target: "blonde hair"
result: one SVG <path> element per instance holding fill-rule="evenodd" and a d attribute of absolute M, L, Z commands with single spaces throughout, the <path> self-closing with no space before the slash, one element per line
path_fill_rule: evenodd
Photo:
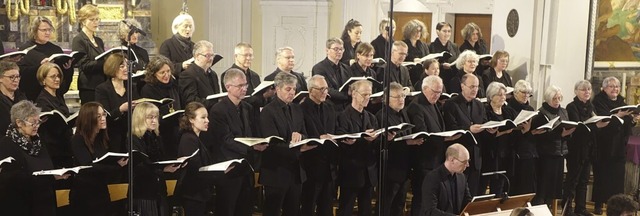
<path fill-rule="evenodd" d="M 50 70 L 54 68 L 58 70 L 57 71 L 60 77 L 60 81 L 61 83 L 64 81 L 62 71 L 60 67 L 57 64 L 49 62 L 46 62 L 39 67 L 36 74 L 36 77 L 39 82 L 43 87 L 44 85 L 44 81 L 46 78 Z"/>
<path fill-rule="evenodd" d="M 119 22 L 118 29 L 118 36 L 121 41 L 126 41 L 128 35 L 130 31 L 130 29 L 129 25 L 137 27 L 139 29 L 141 29 L 142 28 L 140 23 L 136 20 L 132 18 L 127 18 L 129 19 L 125 19 L 124 22 Z"/>
<path fill-rule="evenodd" d="M 42 16 L 38 16 L 34 18 L 34 20 L 30 23 L 28 31 L 28 38 L 32 40 L 36 40 L 38 29 L 40 25 L 40 24 L 44 23 L 48 24 L 51 28 L 51 30 L 55 32 L 55 28 L 51 20 L 46 17 Z"/>
<path fill-rule="evenodd" d="M 146 124 L 146 120 L 148 115 L 159 115 L 159 110 L 156 106 L 152 104 L 147 102 L 143 102 L 136 105 L 133 111 L 132 120 L 132 134 L 138 138 L 142 138 L 148 129 L 148 125 Z M 159 131 L 157 128 L 152 131 L 157 135 L 159 135 Z M 160 122 L 158 118 L 158 127 Z"/>
<path fill-rule="evenodd" d="M 91 4 L 87 4 L 83 6 L 78 10 L 77 17 L 79 21 L 80 27 L 82 27 L 82 23 L 90 17 L 92 16 L 99 15 L 100 13 L 99 8 L 95 5 Z"/>

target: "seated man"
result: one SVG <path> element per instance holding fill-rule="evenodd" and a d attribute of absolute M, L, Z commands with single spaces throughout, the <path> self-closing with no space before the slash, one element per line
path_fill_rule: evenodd
<path fill-rule="evenodd" d="M 423 181 L 422 192 L 423 201 L 422 202 L 422 216 L 439 215 L 459 215 L 465 206 L 470 202 L 472 198 L 470 194 L 466 179 L 463 173 L 465 169 L 469 166 L 470 157 L 467 149 L 462 145 L 457 143 L 448 147 L 446 151 L 446 158 L 445 163 L 427 174 Z"/>
<path fill-rule="evenodd" d="M 639 206 L 638 202 L 634 201 L 632 197 L 628 195 L 623 194 L 619 194 L 611 197 L 607 202 L 606 215 L 609 216 L 632 216 L 637 214 L 635 213 L 639 210 Z"/>

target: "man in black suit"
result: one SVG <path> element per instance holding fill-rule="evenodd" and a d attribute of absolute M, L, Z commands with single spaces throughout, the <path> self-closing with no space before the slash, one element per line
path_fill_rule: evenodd
<path fill-rule="evenodd" d="M 257 118 L 254 114 L 252 105 L 245 101 L 243 99 L 247 91 L 248 83 L 245 77 L 244 72 L 238 69 L 233 68 L 226 71 L 226 75 L 224 80 L 225 88 L 228 92 L 228 96 L 223 98 L 211 108 L 209 118 L 212 125 L 215 125 L 216 129 L 210 131 L 214 140 L 219 144 L 213 150 L 215 163 L 235 159 L 248 159 L 247 156 L 252 150 L 263 151 L 267 148 L 266 144 L 255 145 L 251 148 L 241 143 L 234 141 L 234 138 L 241 137 L 256 137 L 253 133 L 255 122 Z M 253 186 L 253 172 L 243 172 L 241 176 L 231 176 L 223 175 L 216 183 L 216 214 L 228 216 L 241 215 L 250 215 L 253 206 L 251 199 L 250 192 Z"/>
<path fill-rule="evenodd" d="M 274 81 L 275 77 L 281 72 L 286 72 L 291 74 L 295 76 L 297 81 L 296 88 L 296 93 L 303 91 L 307 91 L 306 81 L 304 77 L 303 73 L 292 71 L 295 66 L 295 57 L 293 48 L 289 47 L 281 47 L 276 50 L 276 62 L 277 66 L 276 70 L 264 78 L 265 81 Z"/>
<path fill-rule="evenodd" d="M 452 137 L 428 136 L 421 145 L 413 146 L 409 146 L 410 150 L 409 156 L 412 170 L 411 177 L 411 184 L 413 195 L 411 210 L 411 216 L 417 216 L 421 214 L 422 194 L 417 192 L 422 191 L 422 183 L 425 175 L 439 166 L 443 163 L 445 159 L 446 141 L 458 139 L 461 135 L 457 135 Z M 438 101 L 444 87 L 442 79 L 437 76 L 429 76 L 423 79 L 421 88 L 422 94 L 417 95 L 415 100 L 410 103 L 407 108 L 407 113 L 411 117 L 411 123 L 415 125 L 413 129 L 414 132 L 424 131 L 429 133 L 442 132 L 446 131 L 443 115 L 439 106 Z"/>
<path fill-rule="evenodd" d="M 410 147 L 423 143 L 423 138 L 398 141 L 389 140 L 387 147 L 388 151 L 387 166 L 383 172 L 385 179 L 382 191 L 382 215 L 389 216 L 397 216 L 404 215 L 404 206 L 406 198 L 407 187 L 405 185 L 409 177 L 409 172 L 410 168 L 409 159 Z M 405 100 L 406 96 L 401 85 L 393 81 L 389 86 L 389 101 L 385 102 L 385 107 L 376 114 L 380 128 L 385 127 L 382 123 L 384 109 L 387 109 L 388 125 L 391 126 L 403 123 L 409 123 L 409 118 L 405 109 Z M 399 137 L 411 134 L 411 130 L 392 133 L 386 137 Z"/>
<path fill-rule="evenodd" d="M 248 86 L 247 87 L 246 95 L 250 95 L 253 94 L 255 88 L 261 83 L 261 79 L 259 75 L 254 71 L 250 69 L 254 56 L 252 47 L 249 43 L 240 42 L 235 46 L 234 51 L 234 63 L 231 67 L 221 74 L 220 80 L 224 82 L 226 73 L 230 70 L 235 68 L 241 70 L 244 74 L 246 78 Z M 273 88 L 269 88 L 261 94 L 257 94 L 248 98 L 243 99 L 255 107 L 263 107 L 266 103 L 267 100 L 274 96 L 275 91 Z M 224 87 L 221 91 L 228 92 Z M 225 86 L 225 83 L 221 83 L 222 86 Z"/>
<path fill-rule="evenodd" d="M 378 154 L 377 147 L 378 142 L 374 142 L 378 135 L 373 134 L 374 130 L 378 125 L 376 118 L 373 114 L 364 109 L 368 104 L 372 91 L 372 83 L 367 80 L 359 80 L 350 85 L 349 91 L 352 96 L 352 102 L 338 117 L 336 134 L 346 134 L 362 132 L 366 132 L 365 138 L 351 139 L 344 139 L 339 142 L 339 169 L 337 182 L 340 187 L 339 207 L 337 216 L 351 216 L 356 198 L 358 199 L 358 211 L 361 216 L 371 215 L 371 202 L 373 187 L 378 184 L 377 163 Z"/>
<path fill-rule="evenodd" d="M 306 144 L 293 148 L 289 148 L 289 144 L 298 142 L 304 138 L 306 134 L 303 112 L 297 104 L 292 103 L 296 90 L 296 77 L 286 72 L 282 72 L 275 77 L 276 95 L 273 101 L 266 105 L 261 112 L 260 121 L 263 136 L 279 136 L 286 141 L 270 145 L 262 154 L 262 163 L 259 183 L 264 185 L 265 195 L 265 200 L 263 212 L 264 216 L 294 215 L 298 215 L 300 210 L 300 204 L 302 183 L 306 180 L 306 174 L 298 159 L 301 153 L 316 147 Z"/>
<path fill-rule="evenodd" d="M 409 69 L 402 64 L 407 56 L 408 52 L 408 47 L 406 43 L 402 41 L 395 41 L 392 46 L 391 59 L 391 65 L 389 73 L 390 73 L 390 82 L 396 82 L 402 85 L 402 86 L 410 88 L 413 92 L 413 85 L 410 76 Z M 377 75 L 377 80 L 384 80 L 387 65 L 385 64 L 378 68 Z"/>
<path fill-rule="evenodd" d="M 422 195 L 424 198 L 422 211 L 421 215 L 425 216 L 438 215 L 436 216 L 445 215 L 452 216 L 459 215 L 466 205 L 471 201 L 472 197 L 463 172 L 469 166 L 470 158 L 469 153 L 463 145 L 457 143 L 448 147 L 446 151 L 446 159 L 443 165 L 428 173 L 423 182 Z"/>
<path fill-rule="evenodd" d="M 382 58 L 384 59 L 389 46 L 388 34 L 389 26 L 391 26 L 393 26 L 392 31 L 395 35 L 396 28 L 396 24 L 394 20 L 390 20 L 392 24 L 390 25 L 389 20 L 388 18 L 383 18 L 379 24 L 379 27 L 380 35 L 374 39 L 371 43 L 371 44 L 374 48 L 375 49 L 374 58 Z"/>
<path fill-rule="evenodd" d="M 344 52 L 344 42 L 339 38 L 334 37 L 327 40 L 326 45 L 326 49 L 327 57 L 312 67 L 312 75 L 320 75 L 324 76 L 328 83 L 330 100 L 335 106 L 336 112 L 341 112 L 350 103 L 350 99 L 346 92 L 340 92 L 339 89 L 347 80 L 353 76 L 349 66 L 341 62 L 340 61 Z"/>
<path fill-rule="evenodd" d="M 330 144 L 317 146 L 317 149 L 304 154 L 301 160 L 307 174 L 307 181 L 303 182 L 302 195 L 302 208 L 301 215 L 314 215 L 314 208 L 318 216 L 328 216 L 333 215 L 332 210 L 332 196 L 335 192 L 335 188 L 333 184 L 337 176 L 337 146 Z M 330 134 L 335 134 L 336 120 L 336 114 L 332 104 L 326 102 L 328 89 L 328 85 L 324 77 L 320 75 L 313 75 L 307 82 L 309 93 L 309 97 L 300 104 L 304 115 L 305 126 L 308 137 L 314 138 L 331 139 Z"/>
<path fill-rule="evenodd" d="M 479 87 L 479 79 L 473 74 L 464 74 L 461 80 L 461 86 L 462 90 L 461 94 L 453 97 L 444 103 L 444 119 L 447 130 L 469 130 L 476 137 L 477 143 L 469 136 L 460 141 L 467 149 L 471 154 L 471 167 L 465 171 L 468 181 L 470 190 L 472 195 L 484 194 L 484 190 L 479 187 L 479 180 L 482 163 L 481 150 L 483 144 L 481 136 L 486 136 L 494 134 L 497 130 L 496 128 L 485 130 L 481 128 L 481 124 L 487 122 L 487 118 L 483 104 L 476 97 Z"/>
<path fill-rule="evenodd" d="M 207 41 L 202 40 L 197 42 L 194 46 L 193 52 L 194 62 L 182 72 L 179 78 L 179 84 L 181 92 L 181 97 L 185 105 L 191 102 L 196 101 L 204 104 L 207 109 L 210 109 L 217 100 L 207 100 L 206 97 L 215 94 L 220 93 L 219 81 L 216 72 L 210 68 L 212 65 L 215 54 L 213 50 L 213 44 Z"/>

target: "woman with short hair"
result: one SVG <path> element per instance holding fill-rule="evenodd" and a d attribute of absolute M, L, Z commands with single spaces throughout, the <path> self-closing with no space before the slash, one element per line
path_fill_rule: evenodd
<path fill-rule="evenodd" d="M 18 87 L 21 80 L 21 76 L 19 71 L 19 67 L 14 62 L 4 61 L 0 61 L 0 137 L 4 137 L 8 126 L 11 122 L 10 117 L 10 112 L 11 108 L 14 104 L 23 100 L 27 100 L 26 96 L 22 92 Z"/>
<path fill-rule="evenodd" d="M 482 77 L 486 87 L 490 82 L 499 82 L 503 84 L 508 87 L 513 87 L 512 80 L 509 74 L 507 73 L 506 68 L 508 67 L 510 56 L 508 52 L 501 50 L 497 50 L 490 61 L 490 67 L 483 72 Z"/>
<path fill-rule="evenodd" d="M 462 90 L 461 83 L 461 78 L 466 74 L 474 74 L 478 78 L 479 82 L 477 98 L 485 98 L 485 86 L 482 77 L 474 73 L 478 65 L 479 57 L 476 53 L 470 50 L 466 50 L 459 55 L 456 61 L 456 65 L 455 69 L 449 70 L 457 74 L 449 81 L 449 87 L 447 87 L 448 93 L 456 93 L 460 94 Z"/>
<path fill-rule="evenodd" d="M 173 34 L 173 36 L 162 43 L 159 50 L 159 54 L 167 57 L 173 62 L 172 71 L 176 77 L 190 65 L 192 61 L 187 61 L 194 57 L 193 51 L 194 43 L 191 39 L 195 30 L 195 24 L 192 16 L 187 13 L 182 13 L 174 18 L 171 27 Z"/>
<path fill-rule="evenodd" d="M 522 125 L 522 127 L 517 131 L 511 133 L 512 143 L 518 143 L 512 147 L 514 157 L 513 166 L 514 168 L 512 173 L 507 173 L 510 178 L 511 182 L 510 194 L 517 195 L 521 194 L 536 193 L 537 173 L 537 158 L 539 157 L 534 136 L 536 134 L 542 132 L 542 130 L 535 130 L 535 128 L 531 128 L 531 119 Z M 529 105 L 529 99 L 533 91 L 531 86 L 526 80 L 520 80 L 514 85 L 513 97 L 507 99 L 507 105 L 513 109 L 518 114 L 523 111 L 534 111 L 534 108 Z"/>

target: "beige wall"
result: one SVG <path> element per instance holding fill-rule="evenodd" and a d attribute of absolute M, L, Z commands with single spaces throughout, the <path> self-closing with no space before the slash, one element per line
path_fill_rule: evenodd
<path fill-rule="evenodd" d="M 180 13 L 182 6 L 182 1 L 178 0 L 150 0 L 152 13 L 151 24 L 152 40 L 156 43 L 156 48 L 158 50 L 163 41 L 172 36 L 171 24 L 172 24 L 174 18 Z M 206 21 L 208 18 L 206 10 L 209 7 L 204 4 L 196 4 L 193 0 L 189 4 L 189 14 L 191 14 L 194 19 L 196 29 L 192 38 L 193 42 L 200 40 L 208 39 Z"/>
<path fill-rule="evenodd" d="M 259 55 L 262 51 L 262 15 L 260 3 L 260 0 L 252 0 L 251 11 L 252 16 L 251 19 L 251 37 L 250 42 L 254 50 L 255 57 L 252 63 L 252 68 L 257 69 L 262 65 L 262 60 L 263 58 Z M 271 73 L 266 71 L 258 71 L 258 74 L 266 74 Z"/>

